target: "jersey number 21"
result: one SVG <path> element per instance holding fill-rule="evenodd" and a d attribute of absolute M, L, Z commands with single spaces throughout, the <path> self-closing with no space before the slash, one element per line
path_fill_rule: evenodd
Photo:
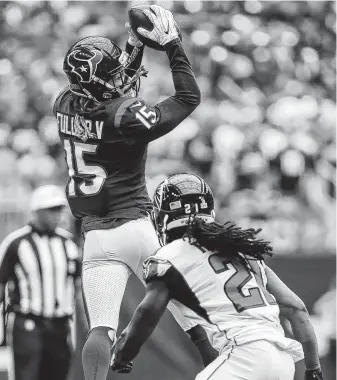
<path fill-rule="evenodd" d="M 217 255 L 213 255 L 209 257 L 209 263 L 216 274 L 219 274 L 230 269 L 231 266 L 236 272 L 224 283 L 224 290 L 227 296 L 234 306 L 238 313 L 248 309 L 272 305 L 276 305 L 276 302 L 274 298 L 267 290 L 263 281 L 263 276 L 262 272 L 263 270 L 256 260 L 248 260 L 249 264 L 252 269 L 252 272 L 246 268 L 240 263 L 238 263 L 221 258 Z M 246 289 L 247 293 L 243 294 L 243 287 L 254 277 L 258 286 L 253 286 Z"/>

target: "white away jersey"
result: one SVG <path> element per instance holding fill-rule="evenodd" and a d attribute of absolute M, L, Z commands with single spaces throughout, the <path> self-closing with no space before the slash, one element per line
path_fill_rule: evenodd
<path fill-rule="evenodd" d="M 214 326 L 212 336 L 209 336 L 214 347 L 221 352 L 228 344 L 238 345 L 263 339 L 273 342 L 291 353 L 295 361 L 302 359 L 303 355 L 301 344 L 285 337 L 279 319 L 279 308 L 273 296 L 267 291 L 266 286 L 267 281 L 264 262 L 254 259 L 248 260 L 252 270 L 247 269 L 242 264 L 221 257 L 209 251 L 202 249 L 183 240 L 179 239 L 161 248 L 155 255 L 150 257 L 144 264 L 144 278 L 146 282 L 159 278 L 166 282 L 172 297 L 186 306 L 205 320 L 205 326 L 210 325 Z M 191 313 L 188 318 L 195 319 L 195 314 Z"/>

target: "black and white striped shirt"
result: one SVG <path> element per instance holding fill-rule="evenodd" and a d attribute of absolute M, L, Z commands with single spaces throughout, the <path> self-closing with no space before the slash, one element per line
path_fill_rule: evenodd
<path fill-rule="evenodd" d="M 63 229 L 57 228 L 53 235 L 40 234 L 34 227 L 28 225 L 15 231 L 6 237 L 0 246 L 0 283 L 8 285 L 8 298 L 9 310 L 48 318 L 70 316 L 74 311 L 75 282 L 80 275 L 79 249 L 72 239 L 72 235 Z"/>

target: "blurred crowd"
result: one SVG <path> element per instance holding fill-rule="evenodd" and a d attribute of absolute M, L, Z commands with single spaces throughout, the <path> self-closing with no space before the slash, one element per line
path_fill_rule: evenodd
<path fill-rule="evenodd" d="M 170 134 L 150 144 L 147 168 L 148 184 L 150 194 L 164 175 L 174 172 L 190 171 L 203 175 L 213 188 L 217 203 L 219 221 L 232 220 L 245 227 L 263 228 L 261 235 L 271 241 L 277 253 L 310 255 L 335 252 L 335 183 L 336 64 L 335 57 L 336 35 L 336 7 L 333 1 L 291 1 L 283 2 L 251 1 L 156 1 L 173 12 L 182 33 L 183 41 L 201 89 L 202 103 L 192 115 Z M 52 111 L 52 105 L 58 93 L 67 83 L 62 68 L 63 57 L 69 46 L 79 38 L 90 35 L 105 35 L 124 47 L 127 37 L 125 25 L 128 7 L 139 2 L 3 1 L 0 5 L 0 177 L 1 210 L 24 206 L 32 188 L 42 183 L 56 183 L 64 185 L 67 179 L 67 171 Z M 172 94 L 174 90 L 165 53 L 146 49 L 143 63 L 149 71 L 148 78 L 142 80 L 140 95 L 151 105 Z"/>

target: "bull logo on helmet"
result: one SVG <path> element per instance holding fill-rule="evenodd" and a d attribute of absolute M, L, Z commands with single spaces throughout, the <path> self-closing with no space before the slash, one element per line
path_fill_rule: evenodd
<path fill-rule="evenodd" d="M 93 75 L 95 75 L 97 68 L 98 64 L 103 60 L 103 54 L 99 50 L 93 49 L 84 49 L 86 50 L 80 49 L 82 50 L 75 50 L 70 53 L 67 59 L 69 65 L 71 66 L 72 70 L 71 72 L 75 73 L 79 78 L 81 83 L 90 83 L 92 79 Z"/>

